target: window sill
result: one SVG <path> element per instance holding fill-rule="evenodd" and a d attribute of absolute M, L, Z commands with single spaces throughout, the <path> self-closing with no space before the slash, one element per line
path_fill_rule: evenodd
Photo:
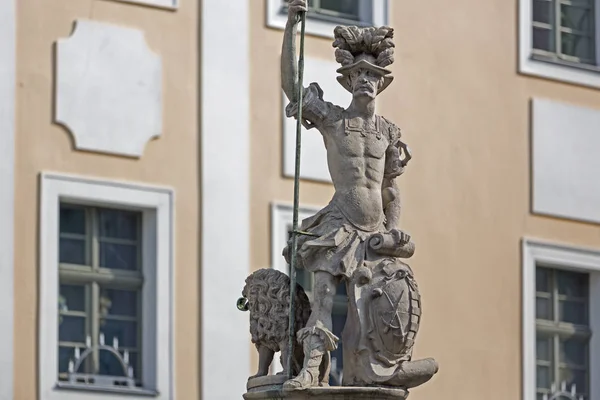
<path fill-rule="evenodd" d="M 534 76 L 573 84 L 583 86 L 600 89 L 600 67 L 592 65 L 581 64 L 558 59 L 553 57 L 530 53 L 526 56 L 522 56 L 519 68 L 521 74 Z"/>
<path fill-rule="evenodd" d="M 591 72 L 600 73 L 600 67 L 596 65 L 587 64 L 581 63 L 565 60 L 559 58 L 546 55 L 537 54 L 533 53 L 530 58 L 535 61 L 543 62 L 552 64 L 566 67 L 579 69 Z"/>
<path fill-rule="evenodd" d="M 94 393 L 115 394 L 126 396 L 132 396 L 155 397 L 160 396 L 158 391 L 140 388 L 125 389 L 119 388 L 99 387 L 89 386 L 85 386 L 70 383 L 66 382 L 57 382 L 56 387 L 57 390 L 73 391 Z"/>

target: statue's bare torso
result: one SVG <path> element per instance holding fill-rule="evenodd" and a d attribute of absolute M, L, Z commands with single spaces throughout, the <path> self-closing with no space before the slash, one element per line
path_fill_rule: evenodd
<path fill-rule="evenodd" d="M 380 228 L 385 216 L 383 193 L 385 182 L 386 169 L 389 165 L 388 150 L 399 135 L 399 129 L 380 116 L 374 115 L 369 118 L 353 115 L 348 111 L 323 100 L 323 94 L 318 84 L 313 83 L 306 90 L 307 97 L 303 109 L 303 118 L 313 124 L 322 134 L 327 151 L 328 168 L 335 188 L 334 202 L 342 214 L 356 227 L 365 230 L 375 230 Z M 297 106 L 292 105 L 287 114 L 296 114 Z"/>
<path fill-rule="evenodd" d="M 385 166 L 385 155 L 389 142 L 388 138 L 381 134 L 377 135 L 374 131 L 363 133 L 356 131 L 348 131 L 345 126 L 345 117 L 328 125 L 317 127 L 323 136 L 327 150 L 327 160 L 329 169 L 335 189 L 335 199 L 337 205 L 345 216 L 356 226 L 365 229 L 375 229 L 381 224 L 383 217 L 382 186 Z M 358 116 L 350 120 L 358 126 L 375 125 L 374 120 L 366 121 Z"/>

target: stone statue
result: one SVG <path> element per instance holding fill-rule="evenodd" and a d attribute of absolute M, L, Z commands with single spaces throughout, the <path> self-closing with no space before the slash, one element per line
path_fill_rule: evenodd
<path fill-rule="evenodd" d="M 281 62 L 282 87 L 290 102 L 286 108 L 287 117 L 297 117 L 298 107 L 302 107 L 302 123 L 307 129 L 315 128 L 321 133 L 327 150 L 327 160 L 335 191 L 331 202 L 315 215 L 303 221 L 300 230 L 307 233 L 298 236 L 297 267 L 314 273 L 312 310 L 306 324 L 296 332 L 304 353 L 302 368 L 297 375 L 283 384 L 283 392 L 292 393 L 323 386 L 320 366 L 329 353 L 337 348 L 339 338 L 332 333 L 332 307 L 336 288 L 341 280 L 346 284 L 349 301 L 347 321 L 343 333 L 343 387 L 396 387 L 399 391 L 385 396 L 379 392 L 375 398 L 405 398 L 407 389 L 428 381 L 439 369 L 434 359 L 412 360 L 412 349 L 420 321 L 422 307 L 418 288 L 411 268 L 400 260 L 412 257 L 415 248 L 410 236 L 400 229 L 400 197 L 396 180 L 404 171 L 411 156 L 398 127 L 385 118 L 375 114 L 375 97 L 392 83 L 391 71 L 386 68 L 394 62 L 393 29 L 389 27 L 367 28 L 337 26 L 334 31 L 336 60 L 340 63 L 338 82 L 353 95 L 352 103 L 345 109 L 324 100 L 324 94 L 318 83 L 310 83 L 303 91 L 302 105 L 297 104 L 298 91 L 296 51 L 297 14 L 306 11 L 306 0 L 292 0 L 289 4 L 288 20 L 284 34 Z M 290 262 L 291 248 L 289 243 L 282 255 Z"/>

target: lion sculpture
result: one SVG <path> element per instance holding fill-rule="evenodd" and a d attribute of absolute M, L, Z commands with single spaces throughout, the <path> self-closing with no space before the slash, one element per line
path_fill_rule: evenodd
<path fill-rule="evenodd" d="M 285 273 L 272 269 L 260 269 L 247 277 L 242 293 L 243 297 L 238 300 L 238 308 L 243 311 L 250 311 L 250 330 L 252 343 L 256 346 L 259 355 L 258 372 L 249 379 L 267 375 L 275 353 L 281 351 L 280 361 L 284 370 L 277 375 L 288 375 L 286 370 L 289 334 L 289 321 L 290 279 Z M 297 283 L 294 303 L 295 307 L 295 331 L 305 327 L 311 312 L 310 302 L 302 286 Z M 292 361 L 292 376 L 298 374 L 302 366 L 304 356 L 302 348 L 294 341 L 294 349 Z M 330 360 L 328 356 L 322 365 L 320 377 L 322 382 L 328 378 L 330 366 Z M 327 382 L 323 382 L 324 387 Z"/>

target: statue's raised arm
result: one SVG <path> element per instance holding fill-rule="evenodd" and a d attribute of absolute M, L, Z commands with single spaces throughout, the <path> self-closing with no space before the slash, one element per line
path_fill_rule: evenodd
<path fill-rule="evenodd" d="M 298 88 L 297 64 L 296 49 L 296 41 L 297 29 L 299 21 L 298 14 L 307 11 L 306 0 L 294 0 L 290 2 L 288 10 L 288 20 L 285 29 L 282 48 L 281 63 L 281 82 L 282 88 L 289 101 L 293 103 L 297 102 Z"/>

